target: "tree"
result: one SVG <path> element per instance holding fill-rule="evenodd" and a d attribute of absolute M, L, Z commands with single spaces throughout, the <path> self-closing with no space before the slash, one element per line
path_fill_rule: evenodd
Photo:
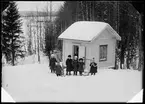
<path fill-rule="evenodd" d="M 130 2 L 136 9 L 139 13 L 139 19 L 138 23 L 139 23 L 138 27 L 139 31 L 139 61 L 138 70 L 140 70 L 144 69 L 144 2 L 142 1 L 130 1 Z"/>
<path fill-rule="evenodd" d="M 45 48 L 45 50 L 46 56 L 47 54 L 50 59 L 50 51 L 52 51 L 55 47 L 55 41 L 54 43 L 55 38 L 53 34 L 53 25 L 51 24 L 47 24 L 46 28 L 47 27 L 45 30 L 45 45 L 46 43 Z"/>
<path fill-rule="evenodd" d="M 5 15 L 3 17 L 3 41 L 4 45 L 3 43 L 4 46 L 2 47 L 7 47 L 6 51 L 4 51 L 6 55 L 6 56 L 10 58 L 12 65 L 15 65 L 15 60 L 16 60 L 18 56 L 23 57 L 24 57 L 23 51 L 24 52 L 21 48 L 22 48 L 22 45 L 21 45 L 23 41 L 22 42 L 23 37 L 20 34 L 22 33 L 21 26 L 22 25 L 19 13 L 18 14 L 17 5 L 16 6 L 15 2 L 10 2 L 10 4 L 6 11 L 5 10 Z M 5 42 L 4 44 L 4 40 L 8 40 Z"/>
<path fill-rule="evenodd" d="M 32 47 L 32 31 L 31 20 L 30 23 L 26 26 L 28 26 L 28 38 L 29 36 L 28 43 L 28 54 L 31 55 L 33 54 Z"/>
<path fill-rule="evenodd" d="M 8 1 L 2 1 L 1 4 L 1 13 L 9 6 L 10 2 Z"/>
<path fill-rule="evenodd" d="M 55 14 L 52 14 L 56 12 L 52 12 L 52 5 L 51 7 L 52 3 L 50 1 L 50 10 L 48 13 L 48 7 L 49 7 L 47 4 L 47 8 L 44 10 L 46 11 L 45 14 L 46 15 L 44 19 L 46 20 L 43 20 L 47 22 L 44 22 L 44 27 L 45 33 L 44 31 L 45 37 L 44 35 L 45 39 L 45 53 L 49 58 L 50 60 L 50 52 L 54 50 L 56 46 L 56 38 L 55 34 L 57 34 L 55 32 L 57 31 L 53 20 L 52 21 L 52 16 Z"/>
<path fill-rule="evenodd" d="M 40 64 L 40 37 L 39 34 L 40 36 L 39 31 L 39 24 L 38 23 L 39 19 L 38 14 L 39 16 L 38 12 L 38 8 L 36 8 L 37 10 L 36 23 L 37 35 L 37 47 L 38 57 L 38 61 Z"/>

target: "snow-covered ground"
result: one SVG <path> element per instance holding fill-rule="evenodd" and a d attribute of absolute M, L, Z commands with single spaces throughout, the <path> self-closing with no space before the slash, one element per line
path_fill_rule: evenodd
<path fill-rule="evenodd" d="M 29 102 L 27 101 L 34 102 L 54 102 L 88 102 L 111 102 L 117 102 L 121 101 L 122 102 L 126 102 L 128 101 L 139 92 L 142 88 L 142 72 L 134 70 L 121 70 L 103 69 L 99 69 L 97 74 L 94 76 L 72 76 L 58 77 L 54 74 L 51 74 L 48 65 L 47 59 L 43 58 L 41 64 L 36 63 L 14 66 L 6 66 L 2 68 L 2 86 L 12 97 L 16 102 Z"/>

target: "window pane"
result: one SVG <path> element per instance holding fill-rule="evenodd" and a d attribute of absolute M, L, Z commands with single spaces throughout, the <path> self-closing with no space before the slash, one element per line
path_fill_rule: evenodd
<path fill-rule="evenodd" d="M 102 60 L 103 56 L 103 48 L 104 47 L 100 46 L 100 57 Z"/>
<path fill-rule="evenodd" d="M 100 60 L 102 55 L 101 52 L 102 48 L 100 46 Z"/>
<path fill-rule="evenodd" d="M 106 58 L 106 46 L 104 46 L 104 58 Z"/>
<path fill-rule="evenodd" d="M 107 58 L 107 45 L 100 45 L 100 60 L 106 60 Z"/>
<path fill-rule="evenodd" d="M 105 46 L 103 46 L 103 60 L 105 57 Z"/>
<path fill-rule="evenodd" d="M 106 60 L 106 46 L 104 46 L 104 57 Z"/>

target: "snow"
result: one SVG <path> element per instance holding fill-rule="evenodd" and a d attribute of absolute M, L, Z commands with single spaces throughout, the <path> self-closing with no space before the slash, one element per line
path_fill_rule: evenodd
<path fill-rule="evenodd" d="M 110 31 L 111 32 L 116 36 L 118 40 L 121 40 L 121 38 L 109 24 L 104 22 L 84 21 L 78 21 L 80 22 L 76 22 L 74 23 L 63 32 L 59 37 L 61 39 L 72 39 L 76 40 L 91 41 L 96 37 L 98 37 L 103 30 L 106 29 L 106 26 Z"/>
<path fill-rule="evenodd" d="M 15 102 L 11 96 L 2 88 L 1 89 L 1 102 Z"/>
<path fill-rule="evenodd" d="M 118 69 L 120 70 L 106 69 L 99 69 L 97 74 L 94 76 L 88 75 L 90 76 L 72 76 L 58 77 L 54 74 L 50 73 L 50 70 L 48 66 L 49 65 L 46 59 L 41 57 L 41 60 L 43 60 L 40 64 L 38 63 L 26 64 L 15 66 L 4 66 L 2 69 L 2 86 L 12 97 L 16 102 L 29 102 L 27 101 L 34 102 L 103 102 L 117 102 L 121 101 L 122 102 L 126 102 L 130 100 L 134 96 L 142 89 L 142 71 L 132 70 L 124 70 Z"/>
<path fill-rule="evenodd" d="M 139 93 L 134 96 L 130 101 L 127 102 L 130 103 L 134 103 L 134 102 L 138 103 L 141 102 L 139 103 L 143 102 L 143 88 Z"/>

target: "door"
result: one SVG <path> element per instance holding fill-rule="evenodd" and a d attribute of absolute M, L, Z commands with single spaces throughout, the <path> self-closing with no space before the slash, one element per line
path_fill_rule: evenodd
<path fill-rule="evenodd" d="M 79 46 L 79 58 L 85 58 L 85 46 Z"/>
<path fill-rule="evenodd" d="M 86 68 L 86 47 L 84 46 L 79 46 L 79 58 L 83 58 L 84 60 L 85 66 Z"/>

